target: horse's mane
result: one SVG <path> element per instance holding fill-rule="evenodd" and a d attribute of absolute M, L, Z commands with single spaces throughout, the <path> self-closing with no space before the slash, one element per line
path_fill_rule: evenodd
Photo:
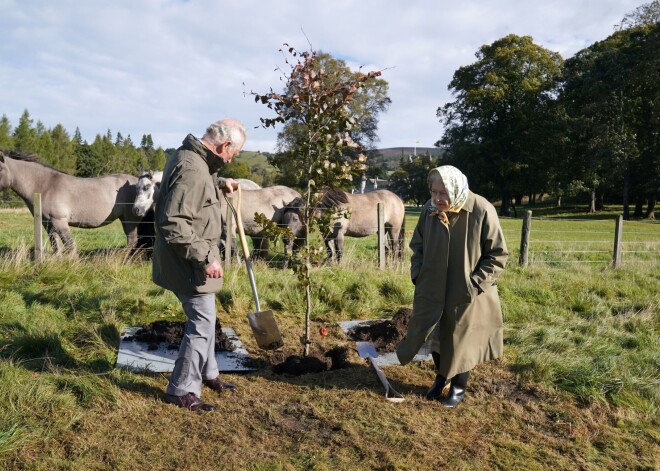
<path fill-rule="evenodd" d="M 0 150 L 0 154 L 13 159 L 28 162 L 32 162 L 56 171 L 60 173 L 67 173 L 43 162 L 40 156 L 34 153 L 25 152 L 12 150 Z"/>
<path fill-rule="evenodd" d="M 336 206 L 348 203 L 348 199 L 347 195 L 345 191 L 337 188 L 329 188 L 324 190 L 324 193 L 322 199 L 322 204 L 325 206 Z"/>
<path fill-rule="evenodd" d="M 296 197 L 288 203 L 284 205 L 283 209 L 285 213 L 288 212 L 292 211 L 297 213 L 302 216 L 302 212 L 301 209 L 302 209 L 304 204 L 304 200 L 300 197 Z"/>
<path fill-rule="evenodd" d="M 11 158 L 15 160 L 20 160 L 30 162 L 42 163 L 41 158 L 37 154 L 31 153 L 12 150 L 0 150 L 0 152 L 6 156 Z"/>

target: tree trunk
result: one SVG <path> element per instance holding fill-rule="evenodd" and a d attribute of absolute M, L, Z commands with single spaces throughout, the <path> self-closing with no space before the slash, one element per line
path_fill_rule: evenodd
<path fill-rule="evenodd" d="M 589 213 L 595 213 L 596 211 L 596 191 L 595 187 L 593 187 L 591 193 L 591 199 L 590 204 Z"/>
<path fill-rule="evenodd" d="M 306 305 L 305 322 L 305 327 L 304 350 L 304 355 L 306 358 L 309 354 L 310 338 L 310 326 L 311 304 L 311 296 L 310 285 L 306 283 L 305 288 Z"/>
<path fill-rule="evenodd" d="M 556 206 L 557 208 L 561 208 L 562 204 L 562 198 L 560 194 L 559 196 L 557 196 Z"/>
<path fill-rule="evenodd" d="M 508 195 L 504 194 L 502 197 L 502 202 L 500 210 L 500 216 L 510 216 L 510 199 Z"/>
<path fill-rule="evenodd" d="M 648 200 L 648 204 L 646 212 L 645 219 L 654 220 L 655 220 L 655 207 L 657 199 L 657 195 L 651 195 Z"/>
<path fill-rule="evenodd" d="M 304 272 L 305 284 L 306 312 L 305 310 L 305 332 L 303 340 L 304 346 L 304 355 L 306 358 L 309 354 L 309 346 L 311 342 L 310 335 L 311 304 L 312 304 L 310 287 L 311 283 L 311 275 L 308 268 L 311 264 L 310 253 L 310 232 L 309 228 L 312 215 L 310 209 L 312 189 L 311 190 L 311 185 L 308 181 L 306 197 L 306 202 L 304 210 L 305 223 L 304 227 L 305 243 L 305 261 L 306 267 L 303 267 Z"/>
<path fill-rule="evenodd" d="M 604 208 L 604 192 L 602 191 L 597 191 L 596 193 L 595 208 L 596 211 L 602 211 Z"/>
<path fill-rule="evenodd" d="M 629 191 L 630 183 L 630 176 L 627 168 L 624 175 L 623 194 L 623 220 L 630 220 L 629 202 L 629 198 L 630 198 L 629 194 L 630 190 Z"/>
<path fill-rule="evenodd" d="M 642 195 L 638 195 L 636 199 L 635 210 L 633 216 L 633 218 L 638 219 L 642 218 L 643 212 L 643 207 L 645 200 L 644 196 Z"/>

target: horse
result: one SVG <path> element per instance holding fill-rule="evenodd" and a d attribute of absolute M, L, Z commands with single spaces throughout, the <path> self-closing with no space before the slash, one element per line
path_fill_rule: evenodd
<path fill-rule="evenodd" d="M 142 173 L 138 178 L 136 186 L 136 196 L 132 210 L 135 215 L 144 217 L 150 209 L 154 209 L 159 190 L 160 184 L 162 180 L 163 171 L 148 171 Z M 248 179 L 237 179 L 242 189 L 260 189 L 261 187 L 256 183 Z"/>
<path fill-rule="evenodd" d="M 283 206 L 300 194 L 286 187 L 271 187 L 264 189 L 252 180 L 241 178 L 235 179 L 241 187 L 242 197 L 241 215 L 243 220 L 246 234 L 252 237 L 254 248 L 253 257 L 257 258 L 269 249 L 267 239 L 258 236 L 263 230 L 254 221 L 255 213 L 262 213 L 275 222 L 279 223 Z M 143 216 L 147 224 L 153 220 L 153 212 L 158 194 L 160 183 L 162 179 L 162 172 L 155 172 L 149 171 L 141 174 L 136 185 L 136 196 L 133 206 L 134 214 Z M 144 242 L 138 241 L 139 248 L 150 248 L 148 243 L 149 235 L 142 224 L 140 228 L 140 239 L 144 239 Z M 224 242 L 224 229 L 226 225 L 225 219 L 227 208 L 225 200 L 221 198 L 222 223 L 223 231 L 221 242 L 221 249 Z M 235 243 L 232 250 L 237 254 Z M 277 203 L 279 198 L 283 199 L 281 203 Z M 271 204 L 271 200 L 275 201 L 275 204 Z M 151 234 L 152 238 L 156 234 Z"/>
<path fill-rule="evenodd" d="M 144 217 L 149 210 L 153 210 L 158 193 L 159 187 L 162 180 L 163 172 L 161 171 L 149 171 L 141 173 L 136 184 L 136 197 L 133 204 L 132 210 L 135 215 L 142 217 Z"/>
<path fill-rule="evenodd" d="M 63 244 L 65 252 L 76 252 L 76 246 L 70 232 L 70 227 L 95 228 L 109 224 L 119 218 L 127 238 L 128 249 L 134 248 L 137 240 L 137 229 L 140 219 L 132 214 L 131 207 L 135 199 L 137 177 L 125 174 L 116 174 L 94 178 L 82 178 L 73 176 L 42 163 L 40 157 L 34 154 L 6 150 L 0 152 L 0 190 L 10 188 L 23 199 L 31 213 L 34 213 L 33 200 L 33 193 L 41 193 L 43 224 L 55 253 L 59 252 L 58 236 Z"/>
<path fill-rule="evenodd" d="M 331 221 L 328 233 L 323 235 L 329 262 L 335 259 L 341 261 L 344 249 L 344 237 L 363 237 L 378 233 L 378 226 L 377 205 L 382 202 L 384 206 L 384 224 L 387 237 L 386 252 L 390 252 L 398 259 L 402 259 L 405 240 L 405 208 L 401 199 L 395 194 L 387 190 L 379 190 L 361 194 L 350 194 L 338 189 L 329 189 L 324 192 L 315 215 L 320 216 L 322 211 L 338 211 L 339 215 Z M 293 235 L 293 239 L 285 242 L 285 256 L 288 250 L 292 250 L 304 240 L 304 221 L 300 210 L 302 199 L 285 208 L 283 224 L 290 229 Z"/>
<path fill-rule="evenodd" d="M 132 207 L 133 214 L 142 218 L 138 227 L 137 242 L 135 248 L 141 250 L 143 255 L 149 257 L 152 253 L 155 240 L 155 201 L 157 197 L 163 173 L 162 171 L 147 171 L 139 174 L 136 186 L 136 197 Z"/>
<path fill-rule="evenodd" d="M 254 248 L 251 257 L 252 259 L 259 258 L 266 254 L 268 250 L 268 239 L 263 236 L 263 227 L 255 221 L 255 214 L 263 214 L 273 222 L 279 225 L 285 212 L 285 208 L 294 200 L 300 197 L 300 193 L 286 186 L 279 185 L 275 186 L 250 190 L 244 190 L 242 185 L 242 194 L 240 211 L 245 234 L 252 238 Z M 226 226 L 225 222 L 225 218 L 227 214 L 227 204 L 224 198 L 221 198 L 221 206 L 223 222 L 223 231 Z"/>

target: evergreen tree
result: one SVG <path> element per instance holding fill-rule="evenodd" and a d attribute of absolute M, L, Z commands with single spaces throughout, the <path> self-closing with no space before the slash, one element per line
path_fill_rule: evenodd
<path fill-rule="evenodd" d="M 153 170 L 160 170 L 164 169 L 167 160 L 167 156 L 161 147 L 160 147 L 154 151 L 150 162 L 149 163 L 149 168 Z"/>
<path fill-rule="evenodd" d="M 77 145 L 80 145 L 84 143 L 79 127 L 76 127 L 73 138 L 73 142 Z"/>
<path fill-rule="evenodd" d="M 0 119 L 0 149 L 11 150 L 14 148 L 12 132 L 12 127 L 9 120 L 4 113 Z"/>
<path fill-rule="evenodd" d="M 74 174 L 76 170 L 76 160 L 74 150 L 74 142 L 72 141 L 63 125 L 58 123 L 51 131 L 51 139 L 53 143 L 53 166 L 64 172 L 71 174 Z"/>
<path fill-rule="evenodd" d="M 20 117 L 18 125 L 14 131 L 13 137 L 14 143 L 14 148 L 19 151 L 26 152 L 36 152 L 36 134 L 35 130 L 32 126 L 33 121 L 27 109 L 26 109 Z"/>
<path fill-rule="evenodd" d="M 104 174 L 103 164 L 90 145 L 85 142 L 76 147 L 75 151 L 76 157 L 76 175 L 80 177 L 85 177 L 87 178 L 100 176 Z"/>
<path fill-rule="evenodd" d="M 38 119 L 35 129 L 35 143 L 34 152 L 42 158 L 44 162 L 54 166 L 54 146 L 51 135 L 50 130 L 47 130 L 42 122 Z"/>

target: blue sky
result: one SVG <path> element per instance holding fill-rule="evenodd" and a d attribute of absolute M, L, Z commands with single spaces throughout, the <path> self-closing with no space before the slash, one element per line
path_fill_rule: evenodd
<path fill-rule="evenodd" d="M 646 2 L 625 0 L 546 0 L 540 3 L 527 0 L 387 0 L 242 0 L 238 1 L 210 0 L 0 0 L 0 115 L 6 114 L 14 127 L 25 108 L 49 129 L 59 123 L 72 133 L 78 126 L 84 138 L 90 141 L 99 133 L 119 131 L 138 143 L 142 135 L 151 132 L 156 146 L 177 147 L 188 132 L 199 135 L 210 122 L 229 116 L 242 120 L 248 129 L 247 150 L 274 151 L 277 130 L 259 129 L 259 117 L 271 116 L 266 106 L 255 103 L 249 93 L 283 89 L 276 67 L 285 67 L 279 49 L 285 42 L 299 49 L 308 49 L 307 37 L 315 48 L 345 59 L 354 70 L 361 65 L 367 70 L 386 69 L 382 77 L 389 82 L 392 105 L 379 121 L 380 147 L 430 147 L 442 136 L 442 128 L 436 117 L 437 108 L 452 99 L 447 87 L 456 68 L 474 62 L 477 49 L 508 34 L 531 35 L 535 42 L 568 58 L 583 48 L 610 35 L 625 15 Z"/>

